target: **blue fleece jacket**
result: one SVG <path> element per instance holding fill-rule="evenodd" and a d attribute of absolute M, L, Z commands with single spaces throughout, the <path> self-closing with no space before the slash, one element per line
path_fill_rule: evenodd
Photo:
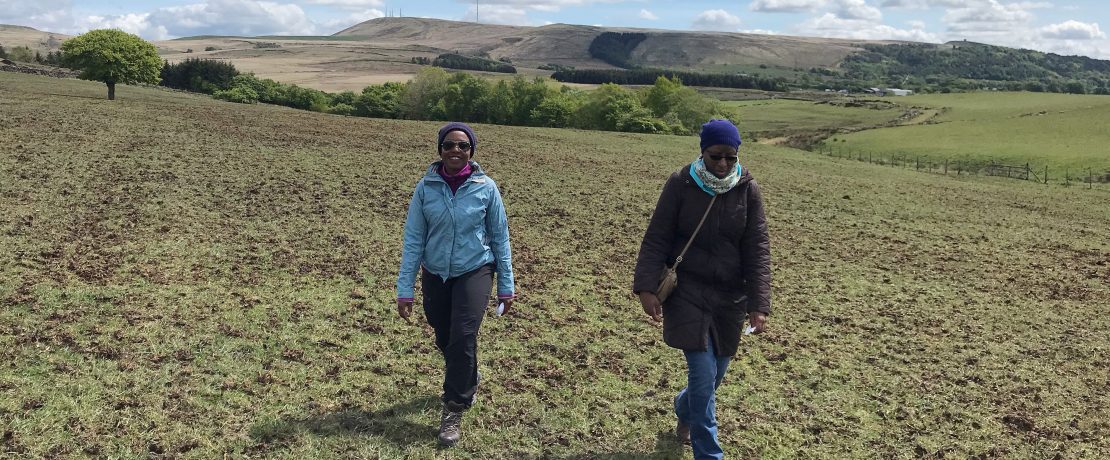
<path fill-rule="evenodd" d="M 475 162 L 471 161 L 472 174 L 454 194 L 438 172 L 441 162 L 433 163 L 417 184 L 409 205 L 404 234 L 402 258 L 396 286 L 398 299 L 413 299 L 415 280 L 420 266 L 443 279 L 455 278 L 491 262 L 495 263 L 498 296 L 503 298 L 515 295 L 507 219 L 501 195 L 495 183 Z"/>

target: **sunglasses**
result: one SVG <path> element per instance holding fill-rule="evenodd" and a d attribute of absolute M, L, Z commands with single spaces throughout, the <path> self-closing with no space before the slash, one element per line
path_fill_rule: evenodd
<path fill-rule="evenodd" d="M 445 151 L 449 151 L 457 147 L 461 150 L 466 151 L 471 148 L 471 143 L 466 141 L 445 141 L 440 144 L 441 149 Z"/>
<path fill-rule="evenodd" d="M 720 161 L 723 159 L 729 163 L 733 163 L 737 162 L 738 158 L 737 156 L 706 154 L 708 155 L 704 155 L 713 161 Z"/>

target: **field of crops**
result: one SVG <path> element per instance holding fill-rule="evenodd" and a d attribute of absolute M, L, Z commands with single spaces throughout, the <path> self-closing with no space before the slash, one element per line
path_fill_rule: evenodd
<path fill-rule="evenodd" d="M 1048 165 L 1050 180 L 1061 181 L 1067 175 L 1087 177 L 1089 167 L 1095 176 L 1110 174 L 1110 154 L 1105 146 L 1110 145 L 1110 96 L 1039 93 L 981 93 L 921 95 L 889 99 L 900 104 L 939 108 L 944 111 L 929 124 L 872 130 L 837 136 L 825 144 L 840 150 L 872 152 L 886 156 L 893 154 L 919 157 L 933 161 L 967 161 L 981 164 L 993 161 L 1009 164 L 1031 163 L 1032 170 L 1039 171 Z"/>
<path fill-rule="evenodd" d="M 670 399 L 685 381 L 681 352 L 666 347 L 629 292 L 636 249 L 665 177 L 696 156 L 697 138 L 478 125 L 478 160 L 499 183 L 508 209 L 520 299 L 514 316 L 487 316 L 480 343 L 483 380 L 478 403 L 466 416 L 462 443 L 447 451 L 435 447 L 441 362 L 427 326 L 406 324 L 394 314 L 393 293 L 404 214 L 412 187 L 432 158 L 436 123 L 331 116 L 282 108 L 224 103 L 194 95 L 122 85 L 111 103 L 102 84 L 3 73 L 0 78 L 0 451 L 3 457 L 236 458 L 690 458 L 674 438 Z M 729 458 L 1102 458 L 1110 455 L 1110 343 L 1110 208 L 1106 192 L 990 178 L 942 177 L 745 142 L 741 160 L 763 186 L 773 244 L 775 311 L 767 334 L 745 340 L 718 397 L 721 438 Z"/>

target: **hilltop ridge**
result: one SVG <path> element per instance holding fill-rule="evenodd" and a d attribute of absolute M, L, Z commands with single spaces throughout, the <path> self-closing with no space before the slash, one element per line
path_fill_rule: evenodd
<path fill-rule="evenodd" d="M 718 32 L 685 31 L 562 24 L 539 26 L 511 26 L 421 18 L 392 18 L 373 18 L 332 35 L 338 37 L 360 36 L 372 41 L 418 43 L 432 47 L 469 53 L 487 54 L 494 58 L 504 57 L 525 65 L 541 65 L 547 63 L 603 68 L 610 66 L 590 56 L 589 47 L 594 38 L 604 32 L 631 32 L 644 34 L 646 38 L 633 52 L 632 61 L 646 66 L 691 67 L 705 67 L 739 65 L 760 65 L 795 67 L 833 67 L 851 53 L 863 50 L 862 45 L 896 43 L 900 42 Z"/>

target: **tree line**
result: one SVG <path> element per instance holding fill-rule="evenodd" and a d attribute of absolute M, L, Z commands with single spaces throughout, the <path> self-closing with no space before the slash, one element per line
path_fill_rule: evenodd
<path fill-rule="evenodd" d="M 780 78 L 771 78 L 758 75 L 706 73 L 657 69 L 635 69 L 629 70 L 607 69 L 568 69 L 556 71 L 552 74 L 552 78 L 561 82 L 596 84 L 609 83 L 628 85 L 649 85 L 661 77 L 681 80 L 685 84 L 696 86 L 749 89 L 758 89 L 766 91 L 784 91 L 788 90 L 787 80 Z"/>
<path fill-rule="evenodd" d="M 509 63 L 484 58 L 452 53 L 444 53 L 432 60 L 431 64 L 438 67 L 465 70 L 497 72 L 502 73 L 517 73 L 517 69 Z"/>
<path fill-rule="evenodd" d="M 702 95 L 676 78 L 658 77 L 650 87 L 634 90 L 614 84 L 605 84 L 593 91 L 581 91 L 564 86 L 557 88 L 541 77 L 530 80 L 518 76 L 510 80 L 491 81 L 465 73 L 450 73 L 438 67 L 423 68 L 410 82 L 366 86 L 361 93 L 348 91 L 335 94 L 238 73 L 229 63 L 190 59 L 177 64 L 165 64 L 162 85 L 211 94 L 218 99 L 243 103 L 267 103 L 314 111 L 345 115 L 420 120 L 452 120 L 482 123 L 650 133 L 683 134 L 695 133 L 702 123 L 712 118 L 737 118 L 719 102 Z"/>
<path fill-rule="evenodd" d="M 858 84 L 899 87 L 927 92 L 961 91 L 988 88 L 1015 90 L 1085 94 L 1110 94 L 1110 62 L 1081 56 L 1068 56 L 968 42 L 952 42 L 944 45 L 918 44 L 864 45 L 865 51 L 849 55 L 842 64 L 844 80 Z"/>

